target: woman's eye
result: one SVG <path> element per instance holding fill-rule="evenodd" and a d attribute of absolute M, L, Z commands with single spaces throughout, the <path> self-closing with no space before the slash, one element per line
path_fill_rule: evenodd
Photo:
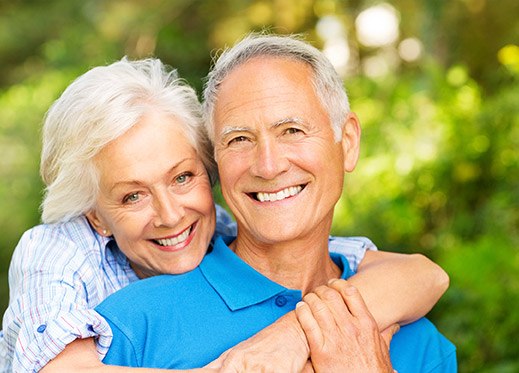
<path fill-rule="evenodd" d="M 137 202 L 139 199 L 139 193 L 135 192 L 136 193 L 131 193 L 125 196 L 123 200 L 123 202 L 127 203 L 130 202 L 130 203 Z"/>
<path fill-rule="evenodd" d="M 175 183 L 181 184 L 186 183 L 192 175 L 191 173 L 185 173 L 176 177 L 175 181 L 177 182 Z"/>

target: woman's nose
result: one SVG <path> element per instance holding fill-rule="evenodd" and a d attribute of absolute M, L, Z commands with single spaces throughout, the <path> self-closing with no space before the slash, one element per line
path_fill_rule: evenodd
<path fill-rule="evenodd" d="M 172 227 L 176 225 L 180 221 L 181 221 L 185 214 L 185 211 L 182 203 L 169 194 L 167 195 L 161 196 L 155 200 L 154 206 L 155 212 L 154 226 L 158 228 L 159 227 Z"/>

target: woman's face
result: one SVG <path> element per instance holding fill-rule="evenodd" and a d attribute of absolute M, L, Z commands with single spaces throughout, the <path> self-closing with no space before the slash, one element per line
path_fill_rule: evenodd
<path fill-rule="evenodd" d="M 166 273 L 182 273 L 193 269 L 199 264 L 205 254 L 215 226 L 215 211 L 209 178 L 201 160 L 183 132 L 183 127 L 175 117 L 162 113 L 148 112 L 134 127 L 104 148 L 94 159 L 100 175 L 100 190 L 95 209 L 87 214 L 89 221 L 99 233 L 106 236 L 113 235 L 122 252 L 129 258 L 132 267 L 140 278 Z"/>

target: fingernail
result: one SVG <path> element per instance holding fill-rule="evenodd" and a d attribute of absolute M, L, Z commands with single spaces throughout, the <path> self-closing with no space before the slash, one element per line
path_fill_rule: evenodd
<path fill-rule="evenodd" d="M 306 303 L 303 301 L 301 301 L 296 304 L 296 308 L 298 308 L 304 305 Z"/>

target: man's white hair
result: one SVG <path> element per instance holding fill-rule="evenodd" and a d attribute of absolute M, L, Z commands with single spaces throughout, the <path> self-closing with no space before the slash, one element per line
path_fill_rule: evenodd
<path fill-rule="evenodd" d="M 347 95 L 341 79 L 332 65 L 323 53 L 316 48 L 294 36 L 288 36 L 261 34 L 250 34 L 231 48 L 224 51 L 215 63 L 207 78 L 205 85 L 203 106 L 205 118 L 205 122 L 210 139 L 214 142 L 214 110 L 220 85 L 226 77 L 230 73 L 238 66 L 254 58 L 267 56 L 288 58 L 305 63 L 310 66 L 314 74 L 313 83 L 316 93 L 321 103 L 329 115 L 330 123 L 333 129 L 336 141 L 340 141 L 343 125 L 349 111 L 349 104 Z"/>

